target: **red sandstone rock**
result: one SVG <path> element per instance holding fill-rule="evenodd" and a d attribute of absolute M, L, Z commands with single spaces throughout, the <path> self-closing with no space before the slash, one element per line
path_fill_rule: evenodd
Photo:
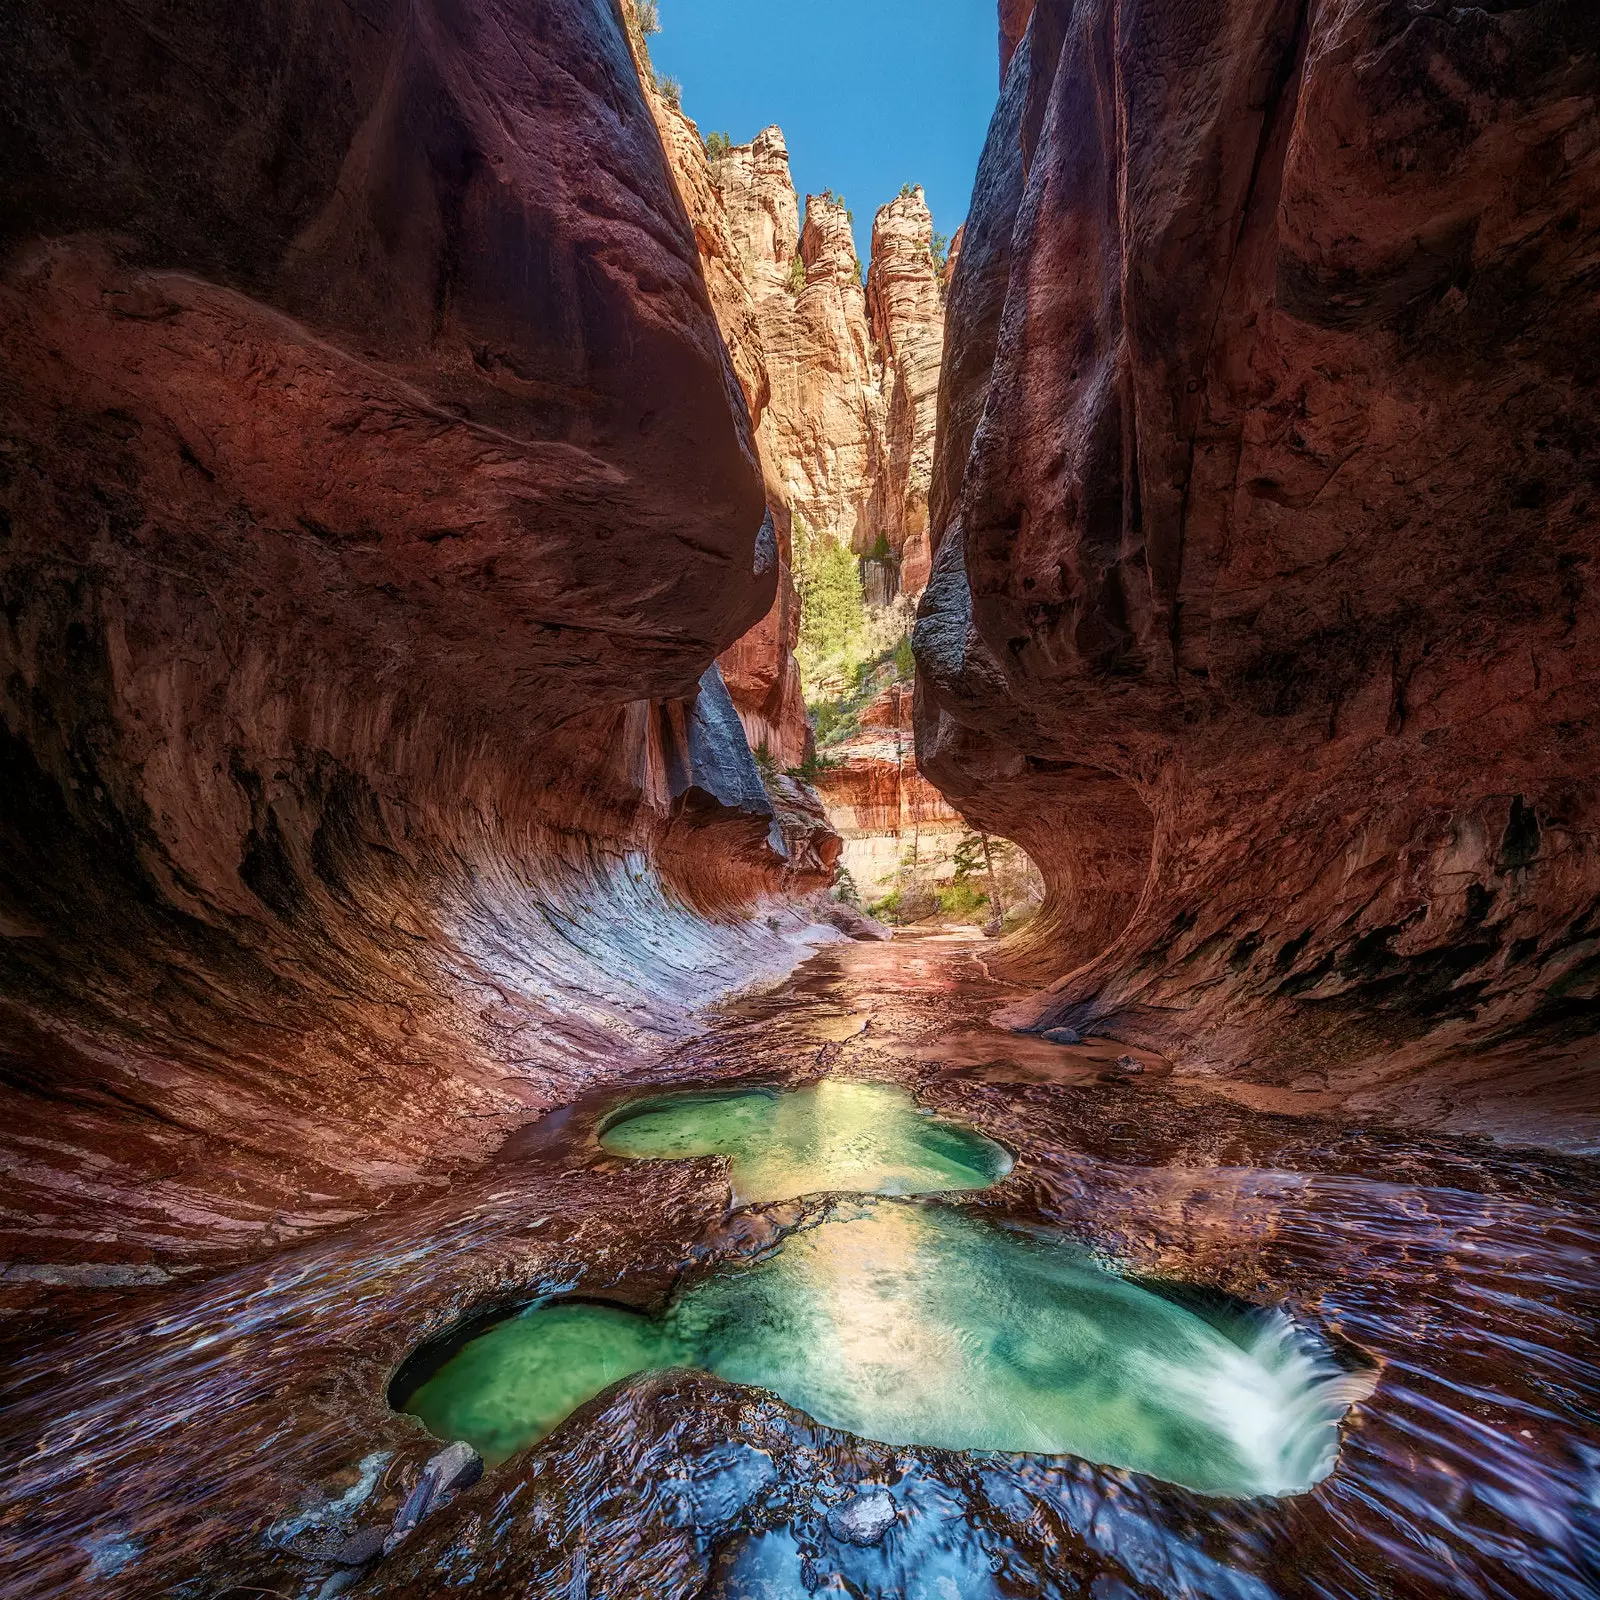
<path fill-rule="evenodd" d="M 925 835 L 930 852 L 946 855 L 965 826 L 958 811 L 918 771 L 912 722 L 912 688 L 896 683 L 886 686 L 861 713 L 858 731 L 828 746 L 830 765 L 819 772 L 816 782 L 831 821 L 844 840 L 842 859 L 864 901 L 873 902 L 888 890 L 907 850 L 920 849 Z"/>
<path fill-rule="evenodd" d="M 752 749 L 764 750 L 778 767 L 798 766 L 805 760 L 811 738 L 798 665 L 793 655 L 799 629 L 799 608 L 790 568 L 790 515 L 772 455 L 773 424 L 762 427 L 771 394 L 761 307 L 776 293 L 787 297 L 773 270 L 763 270 L 749 249 L 750 218 L 741 215 L 738 233 L 724 195 L 730 183 L 720 159 L 714 168 L 696 125 L 657 89 L 642 35 L 635 35 L 632 43 L 651 113 L 660 132 L 671 173 L 691 219 L 714 310 L 728 346 L 754 426 L 768 441 L 760 451 L 764 478 L 779 543 L 778 589 L 769 613 L 718 659 Z M 786 155 L 781 170 L 787 183 Z"/>
<path fill-rule="evenodd" d="M 826 833 L 792 826 L 815 860 L 792 857 L 711 661 L 774 605 L 780 561 L 745 407 L 621 28 L 608 7 L 498 4 L 202 9 L 176 25 L 154 0 L 57 8 L 22 0 L 5 18 L 0 84 L 10 121 L 0 195 L 0 1050 L 9 1201 L 3 1251 L 34 1291 L 162 1280 L 166 1266 L 227 1260 L 354 1216 L 397 1186 L 435 1180 L 533 1112 L 661 1046 L 711 994 L 791 958 L 787 937 L 743 916 L 753 899 L 827 882 Z"/>
<path fill-rule="evenodd" d="M 1596 34 L 1578 7 L 1453 10 L 1374 0 L 1308 9 L 1272 0 L 1215 11 L 1042 0 L 1008 72 L 952 289 L 933 501 L 936 564 L 919 625 L 921 767 L 979 823 L 1026 842 L 1050 881 L 1051 903 L 1025 954 L 1064 975 L 1029 1013 L 1155 1045 L 1190 1069 L 1333 1087 L 1352 1103 L 1470 1128 L 1541 1124 L 1541 1136 L 1591 1137 L 1600 921 L 1597 553 L 1600 174 Z M 1029 8 L 1001 8 L 1008 38 Z"/>
<path fill-rule="evenodd" d="M 850 217 L 844 202 L 828 194 L 807 196 L 803 227 L 781 130 L 769 127 L 747 146 L 734 147 L 712 163 L 712 178 L 723 216 L 706 237 L 726 232 L 753 303 L 770 393 L 757 433 L 771 500 L 783 533 L 785 512 L 800 518 L 808 530 L 870 555 L 882 540 L 894 558 L 897 586 L 915 594 L 927 577 L 927 507 L 943 321 L 938 279 L 930 258 L 931 220 L 918 189 L 880 209 L 874 224 L 874 259 L 863 290 Z M 660 106 L 657 114 L 683 125 L 682 113 Z"/>
<path fill-rule="evenodd" d="M 1035 0 L 999 0 L 1000 66 L 1002 81 L 1008 71 L 1012 58 L 1026 31 L 1034 9 Z"/>

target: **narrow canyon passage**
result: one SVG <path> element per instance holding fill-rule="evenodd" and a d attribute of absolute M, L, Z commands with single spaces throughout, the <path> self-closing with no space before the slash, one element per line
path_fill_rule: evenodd
<path fill-rule="evenodd" d="M 639 1159 L 612 1153 L 597 1136 L 617 1109 L 669 1087 L 882 1086 L 1015 1152 L 992 1186 L 879 1204 L 1010 1235 L 1014 1250 L 1057 1239 L 1241 1341 L 1239 1316 L 1283 1315 L 1346 1379 L 1334 1473 L 1287 1499 L 1203 1493 L 1063 1455 L 886 1444 L 824 1426 L 770 1392 L 691 1370 L 649 1372 L 578 1406 L 544 1438 L 455 1491 L 364 1578 L 360 1592 L 385 1595 L 856 1596 L 1359 1595 L 1379 1576 L 1391 1594 L 1582 1596 L 1593 1575 L 1600 1187 L 1584 1163 L 1498 1153 L 1481 1141 L 1409 1138 L 1336 1120 L 1265 1115 L 1094 1046 L 1057 1046 L 992 1027 L 987 1017 L 1015 993 L 986 975 L 979 941 L 948 936 L 827 947 L 767 994 L 741 1002 L 635 1084 L 620 1084 L 519 1132 L 486 1170 L 434 1200 L 161 1299 L 31 1353 L 13 1372 L 11 1426 L 38 1441 L 0 1490 L 17 1594 L 67 1593 L 87 1562 L 101 1591 L 133 1596 L 314 1592 L 367 1530 L 387 1530 L 442 1442 L 387 1402 L 392 1377 L 419 1346 L 544 1298 L 657 1312 L 680 1286 L 736 1280 L 851 1225 L 863 1201 L 841 1191 L 737 1203 L 723 1157 Z M 835 1291 L 804 1326 L 811 1342 L 852 1329 L 850 1263 L 873 1245 L 836 1248 Z M 893 1352 L 885 1360 L 950 1362 L 930 1343 Z M 1004 1316 L 998 1278 L 967 1317 Z M 957 1302 L 965 1286 L 935 1274 L 930 1287 Z"/>
<path fill-rule="evenodd" d="M 0 10 L 0 1595 L 13 1600 L 1376 1600 L 1600 1600 L 1600 40 L 1592 0 L 810 0 L 798 7 L 699 0 L 8 0 Z"/>

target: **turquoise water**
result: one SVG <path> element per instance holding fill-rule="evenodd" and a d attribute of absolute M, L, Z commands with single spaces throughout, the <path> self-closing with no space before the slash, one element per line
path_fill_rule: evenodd
<path fill-rule="evenodd" d="M 1014 1234 L 947 1207 L 890 1200 L 859 1202 L 846 1213 L 790 1237 L 777 1254 L 753 1266 L 721 1270 L 678 1296 L 657 1319 L 613 1307 L 559 1302 L 526 1310 L 470 1342 L 404 1403 L 435 1435 L 469 1441 L 494 1464 L 541 1438 L 576 1407 L 630 1373 L 672 1367 L 695 1367 L 734 1382 L 771 1390 L 818 1422 L 890 1444 L 1078 1456 L 1222 1496 L 1285 1495 L 1307 1490 L 1331 1470 L 1338 1450 L 1338 1422 L 1363 1385 L 1338 1369 L 1325 1350 L 1275 1314 L 1223 1328 L 1100 1267 L 1077 1246 L 1059 1237 Z"/>
<path fill-rule="evenodd" d="M 628 1105 L 603 1128 L 599 1141 L 608 1152 L 637 1159 L 677 1159 L 709 1155 L 729 1156 L 735 1202 L 743 1204 L 841 1192 L 911 1195 L 986 1188 L 1003 1178 L 1013 1165 L 1009 1151 L 972 1129 L 932 1117 L 904 1088 L 829 1078 L 795 1091 L 757 1090 L 665 1096 Z"/>

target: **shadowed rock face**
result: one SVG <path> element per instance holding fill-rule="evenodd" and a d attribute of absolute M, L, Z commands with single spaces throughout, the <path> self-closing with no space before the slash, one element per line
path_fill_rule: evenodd
<path fill-rule="evenodd" d="M 514 1121 L 656 1047 L 714 992 L 793 959 L 789 936 L 740 913 L 763 894 L 826 882 L 829 830 L 800 806 L 776 820 L 713 659 L 771 608 L 779 557 L 742 400 L 627 44 L 610 8 L 567 3 L 176 8 L 159 2 L 24 4 L 0 23 L 0 374 L 0 1059 L 12 1285 L 101 1285 L 222 1259 L 342 1219 L 484 1150 Z"/>
<path fill-rule="evenodd" d="M 951 291 L 932 505 L 936 557 L 918 628 L 920 764 L 972 819 L 1024 842 L 1051 882 L 1051 905 L 1021 954 L 1059 980 L 1023 1017 L 1098 1027 L 1169 1051 L 1189 1068 L 1354 1092 L 1355 1102 L 1456 1124 L 1589 1138 L 1600 923 L 1597 547 L 1600 216 L 1600 63 L 1587 8 L 1557 2 L 1456 10 L 1375 0 L 1343 5 L 1158 5 L 1040 3 L 1008 68 Z"/>

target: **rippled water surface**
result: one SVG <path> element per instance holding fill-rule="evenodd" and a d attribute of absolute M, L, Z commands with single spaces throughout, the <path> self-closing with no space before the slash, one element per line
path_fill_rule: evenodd
<path fill-rule="evenodd" d="M 609 1120 L 600 1137 L 604 1149 L 633 1158 L 681 1158 L 713 1154 L 730 1156 L 734 1196 L 738 1202 L 774 1201 L 829 1191 L 906 1195 L 986 1188 L 1005 1176 L 1013 1163 L 1007 1150 L 974 1130 L 932 1117 L 898 1086 L 828 1078 L 795 1091 L 755 1090 L 718 1094 L 686 1094 L 653 1098 L 627 1107 Z"/>
<path fill-rule="evenodd" d="M 1070 1240 L 1006 1230 L 946 1208 L 884 1201 L 851 1209 L 788 1240 L 774 1256 L 752 1267 L 717 1272 L 675 1299 L 661 1319 L 613 1306 L 564 1302 L 529 1309 L 472 1340 L 403 1404 L 443 1439 L 465 1439 L 494 1463 L 545 1436 L 572 1410 L 624 1376 L 648 1369 L 686 1367 L 773 1392 L 821 1423 L 884 1443 L 972 1450 L 1077 1455 L 1218 1495 L 1287 1495 L 1307 1490 L 1331 1470 L 1338 1448 L 1337 1421 L 1371 1382 L 1341 1369 L 1322 1346 L 1278 1315 L 1213 1314 L 1211 1320 L 1102 1269 Z"/>
<path fill-rule="evenodd" d="M 1600 1587 L 1600 1170 L 1593 1161 L 1335 1116 L 1268 1115 L 1159 1071 L 1118 1075 L 1114 1045 L 1053 1053 L 987 1025 L 1012 992 L 987 974 L 980 944 L 899 941 L 828 950 L 777 991 L 738 1007 L 638 1081 L 552 1115 L 508 1146 L 499 1162 L 321 1240 L 198 1282 L 176 1280 L 60 1337 L 12 1351 L 0 1444 L 0 1585 L 9 1600 L 315 1600 L 347 1583 L 355 1600 L 807 1600 L 1596 1600 Z M 726 1168 L 701 1159 L 623 1159 L 597 1142 L 608 1113 L 684 1086 L 805 1088 L 823 1078 L 895 1088 L 919 1124 L 970 1127 L 1016 1156 L 1000 1181 L 919 1199 L 841 1195 L 730 1203 Z M 531 1429 L 568 1419 L 459 1491 L 365 1567 L 339 1567 L 348 1540 L 384 1543 L 441 1442 L 388 1397 L 414 1350 L 452 1350 L 528 1303 L 612 1308 L 605 1340 L 585 1309 L 563 1334 L 589 1403 L 554 1383 Z M 1171 1458 L 1133 1469 L 1087 1461 L 1111 1434 L 1165 1453 L 1173 1419 L 1212 1418 L 1206 1453 L 1312 1486 L 1286 1496 L 1197 1493 Z M 1015 1415 L 1102 1433 L 1062 1454 L 901 1444 L 935 1425 L 1000 1429 Z M 1113 1404 L 1141 1363 L 1161 1363 L 1247 1400 L 1221 1410 L 1165 1391 L 1155 1416 Z M 1334 1468 L 1318 1479 L 1344 1379 L 1326 1372 L 1324 1350 L 1378 1381 L 1342 1418 Z M 1055 1407 L 1059 1352 L 1108 1380 Z M 691 1343 L 703 1368 L 659 1367 L 659 1339 Z"/>

